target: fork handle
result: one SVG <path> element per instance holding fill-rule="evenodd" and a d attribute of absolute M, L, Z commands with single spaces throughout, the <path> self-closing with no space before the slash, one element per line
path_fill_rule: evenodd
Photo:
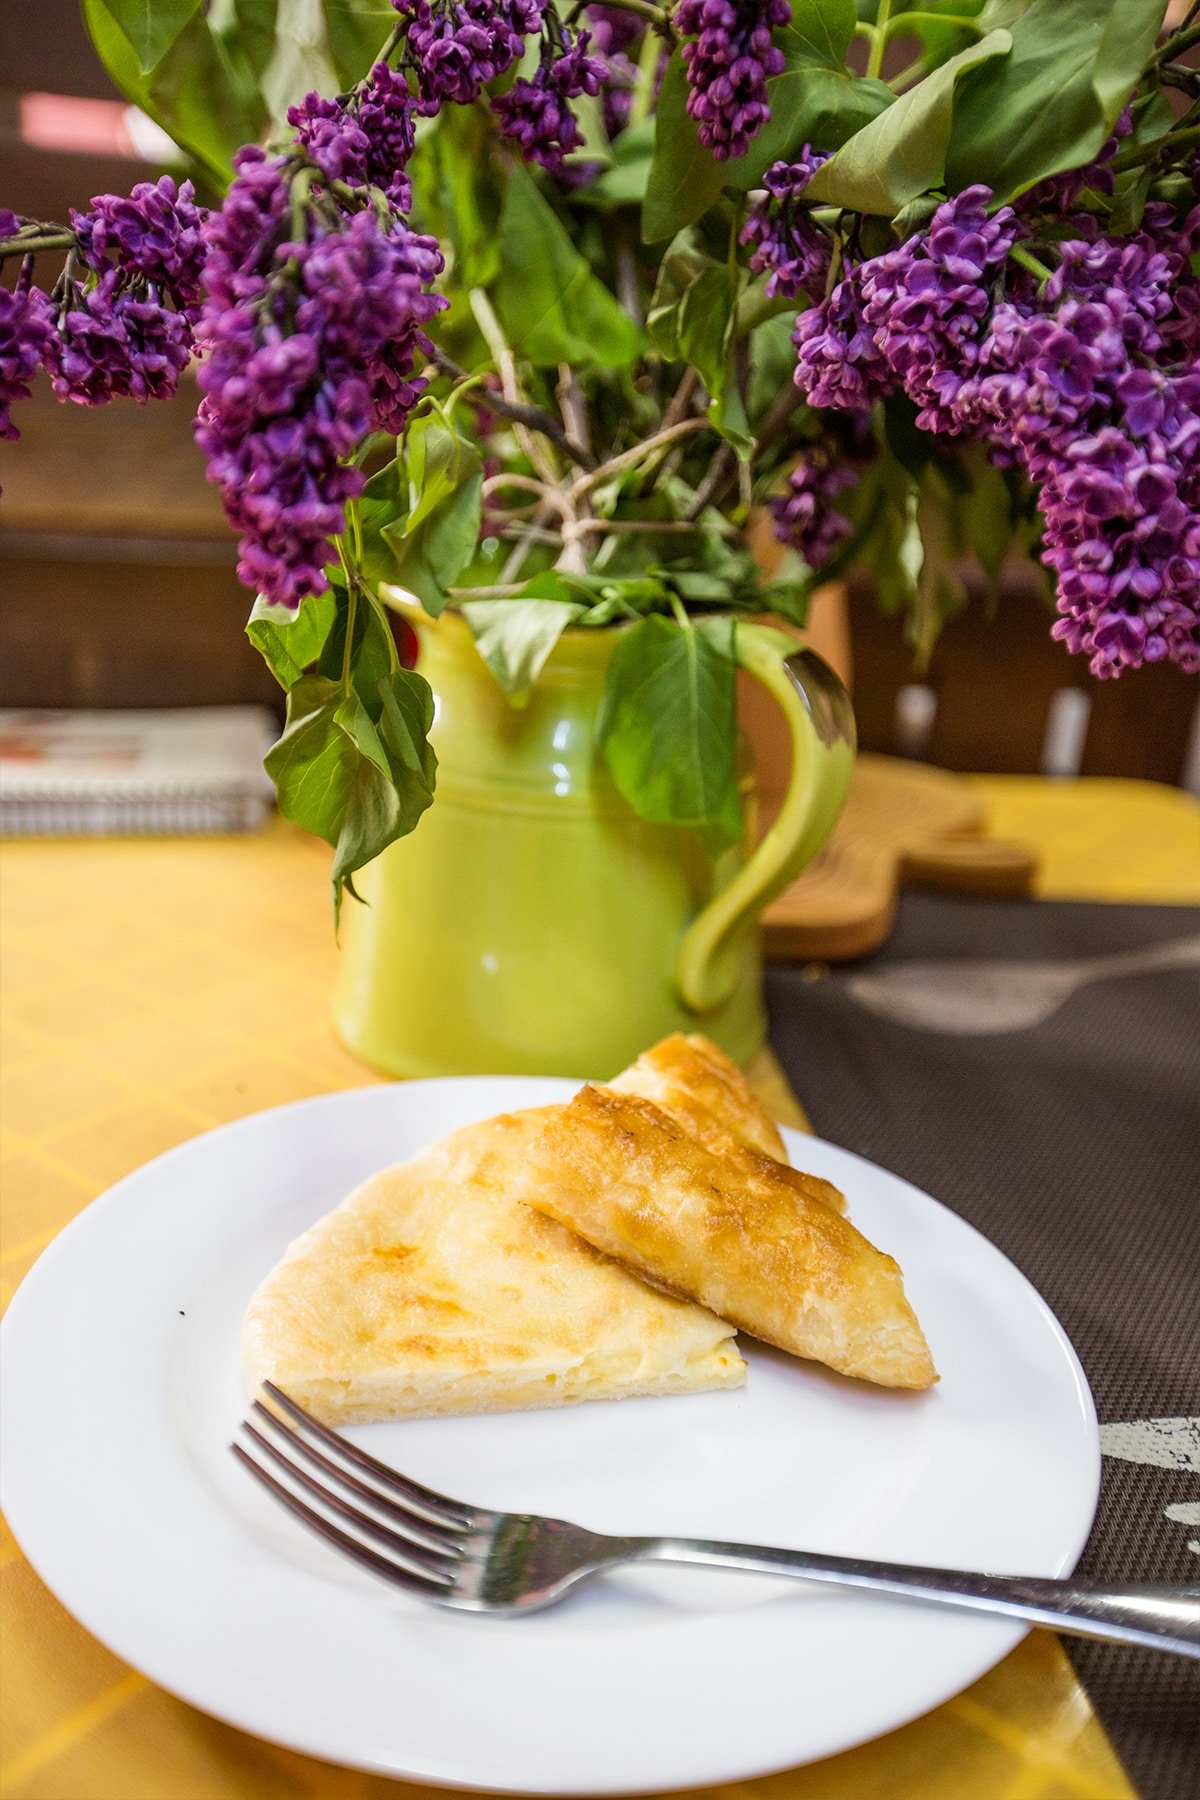
<path fill-rule="evenodd" d="M 897 1596 L 1008 1616 L 1077 1636 L 1134 1644 L 1200 1659 L 1200 1588 L 1145 1584 L 1100 1589 L 1068 1580 L 990 1575 L 942 1568 L 910 1566 L 761 1546 L 678 1538 L 651 1538 L 639 1543 L 636 1559 L 726 1567 L 890 1593 Z"/>

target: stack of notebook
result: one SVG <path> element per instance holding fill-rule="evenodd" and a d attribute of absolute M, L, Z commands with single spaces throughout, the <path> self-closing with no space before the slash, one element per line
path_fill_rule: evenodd
<path fill-rule="evenodd" d="M 262 767 L 263 757 L 278 733 L 278 725 L 266 708 L 236 706 L 146 711 L 0 711 L 0 832 L 7 836 L 108 834 L 179 835 L 251 831 L 263 825 L 274 800 L 271 785 Z"/>

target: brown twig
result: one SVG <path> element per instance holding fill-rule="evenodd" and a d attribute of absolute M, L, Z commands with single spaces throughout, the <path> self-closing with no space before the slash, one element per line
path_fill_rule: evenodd
<path fill-rule="evenodd" d="M 514 402 L 487 389 L 481 399 L 492 411 L 547 438 L 571 461 L 587 471 L 597 468 L 596 459 L 586 448 L 569 437 L 551 414 L 540 407 L 523 402 Z M 435 348 L 434 359 L 440 370 L 455 380 L 469 380 L 469 374 L 441 350 Z"/>
<path fill-rule="evenodd" d="M 722 442 L 714 455 L 708 471 L 698 487 L 685 515 L 686 521 L 693 522 L 698 519 L 732 471 L 736 456 L 729 442 Z"/>
<path fill-rule="evenodd" d="M 573 501 L 577 500 L 613 475 L 635 464 L 661 447 L 698 431 L 710 428 L 706 417 L 694 417 L 662 429 L 643 441 L 575 479 L 568 491 Z"/>

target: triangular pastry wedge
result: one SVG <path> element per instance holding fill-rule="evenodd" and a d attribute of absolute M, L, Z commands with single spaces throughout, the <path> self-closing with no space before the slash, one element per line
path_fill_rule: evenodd
<path fill-rule="evenodd" d="M 349 1424 L 402 1417 L 514 1410 L 625 1396 L 679 1394 L 742 1384 L 746 1373 L 731 1326 L 695 1304 L 662 1293 L 520 1201 L 521 1175 L 531 1147 L 554 1108 L 497 1117 L 458 1131 L 412 1160 L 376 1175 L 294 1242 L 252 1299 L 243 1328 L 243 1374 L 251 1393 L 268 1377 L 328 1424 Z"/>
<path fill-rule="evenodd" d="M 586 1086 L 567 1107 L 554 1110 L 531 1149 L 523 1180 L 527 1202 L 652 1282 L 703 1305 L 761 1339 L 845 1373 L 893 1387 L 925 1388 L 938 1378 L 925 1339 L 906 1297 L 899 1268 L 828 1204 L 812 1194 L 803 1176 L 756 1150 L 738 1146 L 713 1150 L 689 1133 L 678 1119 L 650 1100 L 610 1088 Z"/>
<path fill-rule="evenodd" d="M 642 1054 L 630 1067 L 605 1085 L 615 1092 L 633 1094 L 653 1102 L 707 1148 L 721 1154 L 738 1147 L 754 1150 L 786 1165 L 789 1158 L 778 1128 L 757 1098 L 741 1070 L 711 1041 L 700 1034 L 673 1034 Z M 794 1179 L 812 1196 L 844 1213 L 846 1200 L 833 1183 L 819 1177 L 793 1170 Z"/>

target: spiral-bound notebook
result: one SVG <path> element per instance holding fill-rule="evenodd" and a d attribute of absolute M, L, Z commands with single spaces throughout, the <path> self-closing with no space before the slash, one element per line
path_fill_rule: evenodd
<path fill-rule="evenodd" d="M 279 730 L 267 709 L 248 706 L 143 711 L 0 711 L 0 833 L 7 836 L 54 835 L 189 835 L 251 831 L 264 824 L 272 803 L 272 789 L 261 762 Z"/>

